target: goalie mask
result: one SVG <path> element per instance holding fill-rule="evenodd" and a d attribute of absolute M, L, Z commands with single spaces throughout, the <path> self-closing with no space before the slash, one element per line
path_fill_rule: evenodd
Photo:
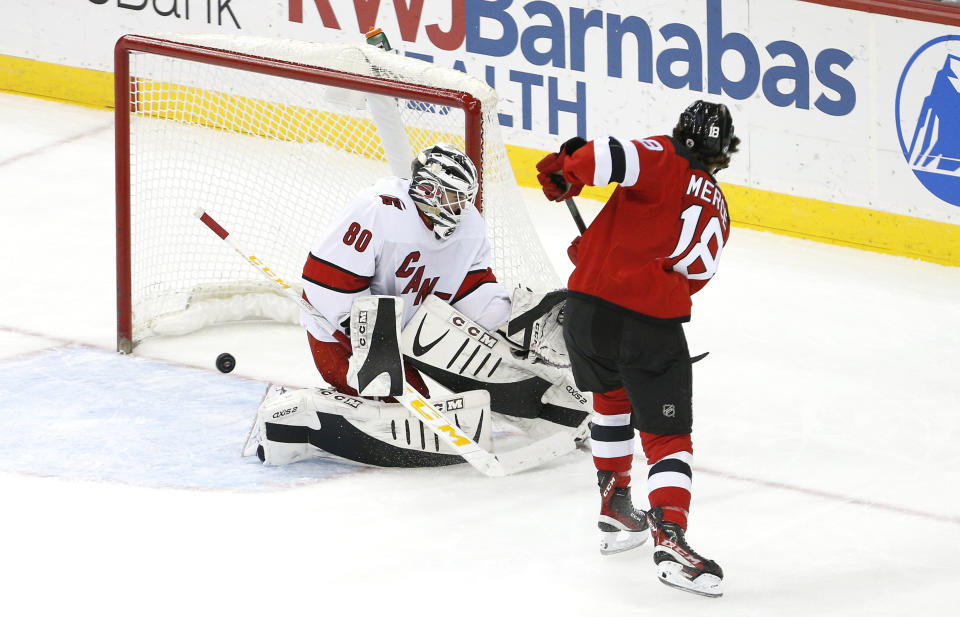
<path fill-rule="evenodd" d="M 423 215 L 432 223 L 434 233 L 438 239 L 445 240 L 453 234 L 462 219 L 464 210 L 474 202 L 478 189 L 478 175 L 476 167 L 469 157 L 456 147 L 446 143 L 439 143 L 422 150 L 414 160 L 411 167 L 412 176 L 409 194 Z"/>
<path fill-rule="evenodd" d="M 677 128 L 681 138 L 687 147 L 707 157 L 727 155 L 731 148 L 731 141 L 735 139 L 731 113 L 725 105 L 698 100 L 685 109 L 680 116 Z"/>

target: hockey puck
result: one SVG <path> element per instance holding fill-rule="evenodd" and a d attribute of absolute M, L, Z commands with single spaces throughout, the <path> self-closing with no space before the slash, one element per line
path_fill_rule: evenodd
<path fill-rule="evenodd" d="M 216 360 L 216 366 L 219 371 L 223 373 L 229 373 L 236 367 L 236 359 L 229 353 L 224 352 L 219 355 Z"/>

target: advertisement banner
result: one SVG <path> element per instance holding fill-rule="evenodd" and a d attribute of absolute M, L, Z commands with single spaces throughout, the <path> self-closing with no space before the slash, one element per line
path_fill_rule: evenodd
<path fill-rule="evenodd" d="M 373 26 L 382 27 L 400 53 L 464 71 L 491 84 L 501 97 L 500 121 L 522 184 L 530 184 L 529 161 L 573 136 L 635 138 L 670 132 L 681 110 L 696 98 L 724 102 L 731 108 L 742 151 L 719 179 L 742 189 L 747 223 L 830 239 L 843 216 L 819 228 L 815 219 L 842 206 L 886 214 L 872 240 L 852 239 L 848 243 L 908 242 L 895 237 L 901 216 L 939 224 L 934 242 L 959 244 L 953 226 L 960 225 L 960 28 L 954 25 L 915 20 L 794 0 L 528 0 L 80 0 L 58 3 L 6 0 L 0 10 L 0 56 L 110 73 L 115 39 L 126 33 L 207 32 L 263 35 L 303 40 L 356 42 Z M 853 212 L 851 227 L 863 227 Z"/>

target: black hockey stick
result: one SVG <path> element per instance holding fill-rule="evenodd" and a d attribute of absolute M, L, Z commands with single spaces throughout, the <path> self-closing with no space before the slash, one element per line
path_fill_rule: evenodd
<path fill-rule="evenodd" d="M 572 197 L 567 197 L 565 201 L 569 211 L 581 234 L 585 233 L 586 226 L 581 216 L 578 208 Z"/>

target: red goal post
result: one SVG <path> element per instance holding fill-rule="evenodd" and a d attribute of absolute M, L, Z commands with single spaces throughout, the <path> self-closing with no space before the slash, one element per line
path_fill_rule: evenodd
<path fill-rule="evenodd" d="M 210 209 L 289 280 L 297 280 L 311 242 L 359 190 L 386 175 L 406 175 L 414 152 L 435 141 L 449 141 L 463 147 L 481 171 L 481 191 L 476 203 L 486 219 L 494 257 L 494 272 L 509 287 L 518 284 L 543 289 L 557 287 L 557 278 L 525 212 L 498 127 L 495 93 L 484 82 L 455 71 L 365 45 L 324 44 L 232 35 L 179 35 L 162 38 L 131 35 L 120 38 L 115 49 L 117 283 L 117 350 L 127 352 L 147 336 L 185 333 L 216 323 L 246 319 L 298 320 L 295 307 L 257 281 L 198 228 L 192 213 L 198 206 Z"/>

